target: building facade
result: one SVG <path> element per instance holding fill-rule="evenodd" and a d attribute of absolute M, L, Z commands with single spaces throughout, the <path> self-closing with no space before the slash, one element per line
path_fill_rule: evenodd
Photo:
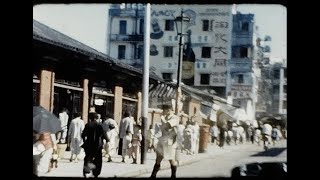
<path fill-rule="evenodd" d="M 237 105 L 246 110 L 247 115 L 249 115 L 251 119 L 255 118 L 255 106 L 257 99 L 257 87 L 256 76 L 254 72 L 254 44 L 253 40 L 254 34 L 254 14 L 242 14 L 238 12 L 233 15 L 232 43 L 232 55 L 228 65 L 228 73 L 227 90 L 228 96 L 231 96 L 232 101 L 234 105 Z"/>
<path fill-rule="evenodd" d="M 144 20 L 144 7 L 140 4 L 127 4 L 123 7 L 122 5 L 112 5 L 109 10 L 108 29 L 106 37 L 106 54 L 112 57 L 117 59 L 122 62 L 137 67 L 143 67 L 143 42 Z"/>
<path fill-rule="evenodd" d="M 182 74 L 182 82 L 187 85 L 192 86 L 210 93 L 215 92 L 218 96 L 226 97 L 227 77 L 227 64 L 231 57 L 232 13 L 231 14 L 232 5 L 151 5 L 151 12 L 150 56 L 150 73 L 153 73 L 168 81 L 173 81 L 177 79 L 177 73 L 179 50 L 179 38 L 175 18 L 181 15 L 181 11 L 183 11 L 183 15 L 190 18 L 190 21 L 183 24 L 184 38 L 184 47 Z M 109 21 L 107 37 L 107 54 L 113 57 L 138 66 L 142 64 L 143 52 L 143 18 L 144 14 L 143 5 L 127 4 L 125 5 L 113 5 L 109 11 Z M 140 37 L 129 42 L 130 37 Z"/>
<path fill-rule="evenodd" d="M 272 83 L 273 87 L 272 88 L 273 108 L 272 110 L 273 114 L 280 115 L 286 115 L 287 113 L 287 69 L 286 60 L 282 60 L 284 61 L 280 63 L 275 63 L 272 68 Z"/>

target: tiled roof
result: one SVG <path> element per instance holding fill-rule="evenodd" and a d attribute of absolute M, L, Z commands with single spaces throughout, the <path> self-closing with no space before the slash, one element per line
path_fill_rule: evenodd
<path fill-rule="evenodd" d="M 90 47 L 66 35 L 47 26 L 35 20 L 33 20 L 33 39 L 50 44 L 56 46 L 57 46 L 86 55 L 90 57 L 94 60 L 95 59 L 107 62 L 108 63 L 115 65 L 117 67 L 137 73 L 141 75 L 144 73 L 141 69 L 138 69 L 124 63 L 119 62 L 119 60 L 113 58 Z M 150 78 L 163 82 L 163 79 L 153 74 L 150 74 Z"/>

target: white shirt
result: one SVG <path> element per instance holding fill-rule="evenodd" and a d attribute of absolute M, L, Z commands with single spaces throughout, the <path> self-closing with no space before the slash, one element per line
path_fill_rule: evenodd
<path fill-rule="evenodd" d="M 210 130 L 211 136 L 216 137 L 218 137 L 218 131 L 219 131 L 217 126 L 212 126 Z"/>
<path fill-rule="evenodd" d="M 84 122 L 80 117 L 76 117 L 78 118 L 73 119 L 70 124 L 69 134 L 70 138 L 81 139 L 81 134 L 84 129 Z"/>
<path fill-rule="evenodd" d="M 62 130 L 66 130 L 67 128 L 68 121 L 69 117 L 67 113 L 65 112 L 61 112 L 63 113 L 59 113 L 59 118 L 61 122 L 61 126 Z"/>
<path fill-rule="evenodd" d="M 133 130 L 133 123 L 131 118 L 129 117 L 125 117 L 127 118 L 123 118 L 120 122 L 119 133 L 120 138 L 124 138 L 126 135 L 126 131 L 128 131 L 132 134 L 134 133 Z"/>

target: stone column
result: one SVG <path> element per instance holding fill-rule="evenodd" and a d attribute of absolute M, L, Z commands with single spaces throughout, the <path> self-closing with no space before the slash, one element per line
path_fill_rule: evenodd
<path fill-rule="evenodd" d="M 114 97 L 114 118 L 118 124 L 119 124 L 122 117 L 122 102 L 123 88 L 118 86 L 115 86 Z"/>
<path fill-rule="evenodd" d="M 136 119 L 139 120 L 140 116 L 141 118 L 142 108 L 142 93 L 140 92 L 138 92 L 138 96 L 137 109 L 137 115 Z"/>
<path fill-rule="evenodd" d="M 41 70 L 40 75 L 40 86 L 39 101 L 39 105 L 52 112 L 53 110 L 53 106 L 54 88 L 54 76 L 55 76 L 54 72 L 47 70 Z"/>
<path fill-rule="evenodd" d="M 88 118 L 89 102 L 89 80 L 86 78 L 84 78 L 82 82 L 83 93 L 82 98 L 82 119 L 84 120 L 85 124 L 88 122 Z"/>

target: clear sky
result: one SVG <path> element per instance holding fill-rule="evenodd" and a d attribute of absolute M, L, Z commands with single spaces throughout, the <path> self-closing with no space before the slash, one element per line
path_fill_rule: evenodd
<path fill-rule="evenodd" d="M 55 29 L 99 51 L 105 53 L 106 51 L 106 42 L 105 42 L 107 23 L 108 4 L 90 4 L 58 5 L 54 5 L 38 5 L 33 8 L 33 18 L 38 21 Z M 244 5 L 237 5 L 237 11 L 244 13 L 251 13 L 255 15 L 255 22 L 259 27 L 260 36 L 270 35 L 273 41 L 269 42 L 271 48 L 271 57 L 280 59 L 283 58 L 287 59 L 287 12 L 286 7 L 279 5 L 257 5 L 253 4 L 249 5 L 242 4 Z"/>

